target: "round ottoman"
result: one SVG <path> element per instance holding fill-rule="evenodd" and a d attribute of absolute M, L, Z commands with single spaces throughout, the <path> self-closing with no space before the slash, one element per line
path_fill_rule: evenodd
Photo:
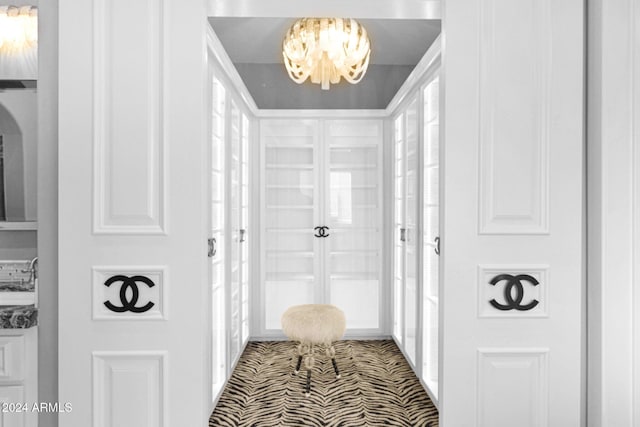
<path fill-rule="evenodd" d="M 335 358 L 335 349 L 332 343 L 341 339 L 346 327 L 344 312 L 335 306 L 326 304 L 307 304 L 289 307 L 282 316 L 281 322 L 283 331 L 288 338 L 298 342 L 298 360 L 296 365 L 295 374 L 300 371 L 301 362 L 304 358 L 307 377 L 305 393 L 307 397 L 310 395 L 311 373 L 314 363 L 314 346 L 320 346 L 325 348 L 326 355 L 331 358 L 332 364 L 337 378 L 341 378 Z"/>

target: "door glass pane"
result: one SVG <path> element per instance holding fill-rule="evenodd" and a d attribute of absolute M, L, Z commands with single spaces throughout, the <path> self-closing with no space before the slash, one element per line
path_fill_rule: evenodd
<path fill-rule="evenodd" d="M 265 284 L 265 306 L 267 306 L 265 324 L 266 329 L 272 329 L 281 330 L 281 316 L 287 308 L 293 305 L 314 303 L 314 280 L 295 280 L 294 278 L 284 281 L 274 281 L 268 280 Z"/>
<path fill-rule="evenodd" d="M 225 90 L 219 81 L 213 77 L 211 94 L 212 100 L 210 147 L 210 235 L 213 252 L 213 256 L 209 258 L 210 262 L 210 281 L 212 300 L 212 396 L 217 396 L 225 382 L 226 372 L 225 293 L 225 255 L 224 249 L 225 199 L 224 140 Z"/>
<path fill-rule="evenodd" d="M 394 235 L 393 239 L 394 251 L 394 274 L 393 289 L 394 301 L 393 332 L 394 336 L 398 342 L 402 343 L 403 339 L 403 303 L 404 263 L 404 245 L 402 241 L 404 233 L 404 176 L 405 172 L 404 163 L 405 156 L 404 133 L 404 113 L 396 118 L 394 125 L 395 164 L 394 209 Z"/>
<path fill-rule="evenodd" d="M 418 139 L 417 100 L 414 100 L 406 110 L 406 172 L 405 177 L 406 191 L 405 204 L 406 202 L 405 221 L 406 234 L 405 239 L 405 301 L 404 305 L 405 325 L 404 348 L 411 364 L 415 366 L 416 356 L 417 328 L 417 248 L 416 244 L 418 227 L 417 219 L 418 181 Z"/>
<path fill-rule="evenodd" d="M 438 244 L 439 234 L 439 90 L 439 80 L 437 76 L 426 87 L 424 91 L 424 177 L 423 196 L 423 305 L 424 309 L 423 320 L 423 361 L 422 374 L 423 380 L 433 395 L 437 398 L 438 394 L 438 327 L 439 305 L 438 293 L 439 281 L 439 257 L 435 251 L 440 249 Z"/>
<path fill-rule="evenodd" d="M 241 129 L 242 140 L 241 145 L 241 215 L 241 258 L 240 262 L 241 266 L 241 341 L 243 345 L 247 342 L 249 335 L 249 249 L 250 241 L 249 218 L 249 133 L 249 119 L 243 112 L 242 116 Z"/>
<path fill-rule="evenodd" d="M 230 227 L 231 231 L 230 276 L 230 326 L 229 330 L 230 338 L 230 360 L 234 362 L 239 355 L 241 344 L 241 282 L 240 245 L 240 236 L 241 170 L 241 162 L 240 155 L 241 151 L 240 112 L 235 103 L 231 100 L 230 119 L 230 146 L 231 154 L 230 165 L 231 170 L 230 179 Z"/>
<path fill-rule="evenodd" d="M 289 306 L 315 302 L 316 266 L 314 228 L 316 224 L 317 183 L 314 173 L 314 164 L 316 155 L 314 143 L 315 126 L 291 126 L 290 121 L 268 121 L 262 123 L 263 127 L 262 137 L 264 178 L 262 184 L 263 198 L 263 233 L 264 263 L 263 268 L 264 288 L 262 300 L 264 313 L 263 324 L 266 330 L 281 330 L 280 316 Z"/>
<path fill-rule="evenodd" d="M 321 243 L 328 246 L 325 263 L 328 273 L 330 302 L 345 312 L 348 329 L 376 329 L 380 327 L 380 253 L 381 249 L 380 218 L 379 156 L 382 128 L 379 121 L 331 120 L 326 123 L 324 143 L 328 145 L 328 164 L 324 169 L 329 175 L 324 181 L 328 186 L 326 193 L 325 206 L 330 236 Z"/>

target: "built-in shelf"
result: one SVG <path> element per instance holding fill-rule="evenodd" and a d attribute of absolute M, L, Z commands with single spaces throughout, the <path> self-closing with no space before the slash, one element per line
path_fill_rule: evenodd
<path fill-rule="evenodd" d="M 333 149 L 343 150 L 346 149 L 377 149 L 378 145 L 377 143 L 360 143 L 356 144 L 352 143 L 346 143 L 342 144 L 336 143 L 331 143 L 330 148 Z"/>
<path fill-rule="evenodd" d="M 311 164 L 286 164 L 282 163 L 280 164 L 270 164 L 265 167 L 268 169 L 272 169 L 279 170 L 277 169 L 283 170 L 281 169 L 304 170 L 309 170 L 313 169 L 313 165 Z"/>
<path fill-rule="evenodd" d="M 310 227 L 302 228 L 273 228 L 269 227 L 271 228 L 266 228 L 265 231 L 269 233 L 286 233 L 284 234 L 293 233 L 308 233 L 312 234 L 316 232 Z"/>
<path fill-rule="evenodd" d="M 288 145 L 284 144 L 267 144 L 266 143 L 265 148 L 270 149 L 303 149 L 314 148 L 314 144 L 295 143 L 297 144 L 292 144 Z"/>
<path fill-rule="evenodd" d="M 314 281 L 316 277 L 312 274 L 291 273 L 282 271 L 276 272 L 266 272 L 266 282 L 278 282 L 301 281 Z"/>
<path fill-rule="evenodd" d="M 377 165 L 373 164 L 351 164 L 345 163 L 339 164 L 335 163 L 337 164 L 331 164 L 330 166 L 330 170 L 372 170 L 377 168 Z"/>
<path fill-rule="evenodd" d="M 0 222 L 0 231 L 36 231 L 38 227 L 36 221 L 27 221 L 23 222 Z"/>
<path fill-rule="evenodd" d="M 359 189 L 376 189 L 379 187 L 376 185 L 333 185 L 333 183 L 330 187 L 332 190 L 337 189 L 354 189 L 352 190 Z"/>
<path fill-rule="evenodd" d="M 313 258 L 314 254 L 312 251 L 288 251 L 271 250 L 266 254 L 267 258 Z"/>
<path fill-rule="evenodd" d="M 312 205 L 267 205 L 266 208 L 269 209 L 280 210 L 301 209 L 312 209 L 315 207 Z"/>
<path fill-rule="evenodd" d="M 315 185 L 308 184 L 310 185 L 304 184 L 270 184 L 265 187 L 268 189 L 283 189 L 292 190 L 309 189 L 313 189 Z"/>
<path fill-rule="evenodd" d="M 349 280 L 354 281 L 352 280 L 360 281 L 364 280 L 371 281 L 378 280 L 378 276 L 377 272 L 352 272 L 350 273 L 331 273 L 329 277 L 333 280 Z"/>
<path fill-rule="evenodd" d="M 376 250 L 343 250 L 339 251 L 331 251 L 329 256 L 378 256 L 379 254 L 380 253 Z"/>

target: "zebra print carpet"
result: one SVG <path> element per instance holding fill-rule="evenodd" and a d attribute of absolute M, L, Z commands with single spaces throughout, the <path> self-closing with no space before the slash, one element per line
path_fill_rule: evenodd
<path fill-rule="evenodd" d="M 342 378 L 336 380 L 331 361 L 322 352 L 316 351 L 316 361 L 312 376 L 310 397 L 306 398 L 304 392 L 306 373 L 304 369 L 297 375 L 293 374 L 297 358 L 297 351 L 294 342 L 250 342 L 240 359 L 209 421 L 211 427 L 231 426 L 262 427 L 288 426 L 292 427 L 315 426 L 349 427 L 378 426 L 438 427 L 438 412 L 417 378 L 393 341 L 356 341 L 348 340 L 335 343 L 336 357 Z"/>

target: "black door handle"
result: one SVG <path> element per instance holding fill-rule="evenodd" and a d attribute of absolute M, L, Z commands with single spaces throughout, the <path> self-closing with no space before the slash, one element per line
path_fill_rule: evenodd
<path fill-rule="evenodd" d="M 440 255 L 440 240 L 439 236 L 437 237 L 435 237 L 434 241 L 436 246 L 435 246 L 434 250 L 437 255 Z"/>

